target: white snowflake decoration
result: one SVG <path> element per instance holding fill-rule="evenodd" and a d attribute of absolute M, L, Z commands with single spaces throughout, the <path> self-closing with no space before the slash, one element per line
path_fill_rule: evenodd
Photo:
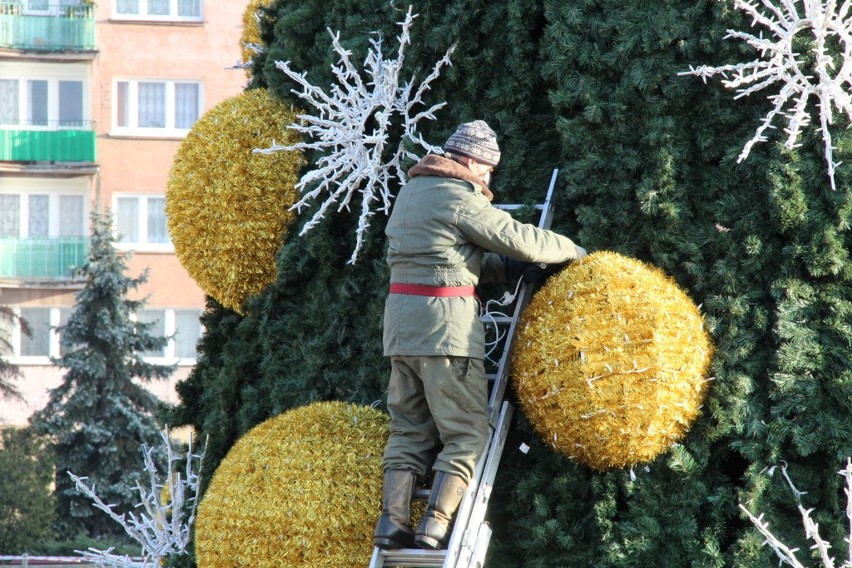
<path fill-rule="evenodd" d="M 835 169 L 840 163 L 833 160 L 833 147 L 829 127 L 833 122 L 833 108 L 852 118 L 852 99 L 847 91 L 852 82 L 852 19 L 850 15 L 850 0 L 844 0 L 839 9 L 837 0 L 778 0 L 777 5 L 769 0 L 761 0 L 762 7 L 755 2 L 744 0 L 735 0 L 734 7 L 752 17 L 752 26 L 759 24 L 769 30 L 774 36 L 773 40 L 734 30 L 727 30 L 727 38 L 741 39 L 759 51 L 761 59 L 750 62 L 715 67 L 701 66 L 678 75 L 700 75 L 704 80 L 718 73 L 724 78 L 723 83 L 727 88 L 737 89 L 736 99 L 761 90 L 777 83 L 781 87 L 779 93 L 768 97 L 774 105 L 764 118 L 753 137 L 744 147 L 738 159 L 738 163 L 746 159 L 753 145 L 767 140 L 764 134 L 777 114 L 788 118 L 786 148 L 794 149 L 802 129 L 810 124 L 810 116 L 806 108 L 811 95 L 817 97 L 820 117 L 820 125 L 825 145 L 824 153 L 832 189 L 835 189 Z M 813 75 L 808 74 L 800 55 L 793 50 L 793 38 L 800 33 L 810 33 L 813 37 Z M 842 52 L 835 58 L 829 52 L 828 43 L 833 37 Z"/>
<path fill-rule="evenodd" d="M 167 432 L 161 432 L 167 452 L 167 469 L 165 482 L 160 480 L 153 456 L 153 449 L 143 445 L 142 450 L 145 470 L 149 478 L 150 490 L 136 484 L 141 501 L 137 506 L 144 510 L 139 516 L 132 513 L 119 515 L 113 511 L 114 505 L 104 503 L 96 494 L 95 487 L 86 485 L 86 478 L 81 478 L 68 471 L 69 475 L 75 482 L 76 488 L 92 500 L 95 507 L 103 511 L 123 527 L 127 534 L 142 546 L 143 557 L 136 559 L 112 553 L 113 547 L 103 551 L 91 548 L 87 551 L 76 551 L 101 568 L 160 568 L 167 557 L 186 554 L 198 504 L 199 473 L 204 452 L 193 455 L 191 440 L 185 458 L 185 470 L 183 475 L 178 471 L 179 457 L 174 454 Z M 162 493 L 164 486 L 168 491 L 168 498 L 165 502 Z"/>
<path fill-rule="evenodd" d="M 414 107 L 424 104 L 422 98 L 445 65 L 450 65 L 452 46 L 415 91 L 413 80 L 400 85 L 404 49 L 410 42 L 410 28 L 415 17 L 410 6 L 398 36 L 399 46 L 396 60 L 383 60 L 381 38 L 370 40 L 372 48 L 365 58 L 364 67 L 371 77 L 365 81 L 350 60 L 351 52 L 341 47 L 340 34 L 329 31 L 340 62 L 331 69 L 340 84 L 332 86 L 329 93 L 309 83 L 304 75 L 291 70 L 288 62 L 275 61 L 276 66 L 299 84 L 303 90 L 293 92 L 316 109 L 316 115 L 299 115 L 300 122 L 288 126 L 314 140 L 285 146 L 274 144 L 269 149 L 256 149 L 255 152 L 268 153 L 286 150 L 321 150 L 327 153 L 317 161 L 316 168 L 304 174 L 296 187 L 304 196 L 290 208 L 299 211 L 325 193 L 324 202 L 300 231 L 302 236 L 315 226 L 333 204 L 338 204 L 338 211 L 348 209 L 353 193 L 361 191 L 361 211 L 356 232 L 356 246 L 348 263 L 355 263 L 377 201 L 381 200 L 378 210 L 389 212 L 391 197 L 390 183 L 394 179 L 405 184 L 405 177 L 401 163 L 403 158 L 420 158 L 405 148 L 406 140 L 418 144 L 428 152 L 441 152 L 440 148 L 428 145 L 417 132 L 417 124 L 423 119 L 435 120 L 434 113 L 447 104 L 443 101 L 414 114 Z M 382 161 L 392 125 L 400 127 L 403 135 L 398 148 L 387 162 Z"/>

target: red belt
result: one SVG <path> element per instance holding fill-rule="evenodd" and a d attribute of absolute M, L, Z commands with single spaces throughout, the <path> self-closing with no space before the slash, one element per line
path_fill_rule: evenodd
<path fill-rule="evenodd" d="M 448 297 L 475 296 L 475 286 L 436 286 L 413 284 L 390 283 L 390 294 L 399 294 L 423 296 L 436 297 Z"/>

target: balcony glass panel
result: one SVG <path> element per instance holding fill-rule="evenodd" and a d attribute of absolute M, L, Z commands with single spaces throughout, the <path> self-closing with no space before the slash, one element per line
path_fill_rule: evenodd
<path fill-rule="evenodd" d="M 0 238 L 0 278 L 68 278 L 73 267 L 81 266 L 86 262 L 89 241 L 88 237 L 42 238 L 7 238 Z"/>
<path fill-rule="evenodd" d="M 12 2 L 0 0 L 0 46 L 10 48 L 43 51 L 91 51 L 95 49 L 94 34 L 94 5 L 53 0 L 55 1 L 37 3 L 21 1 Z"/>

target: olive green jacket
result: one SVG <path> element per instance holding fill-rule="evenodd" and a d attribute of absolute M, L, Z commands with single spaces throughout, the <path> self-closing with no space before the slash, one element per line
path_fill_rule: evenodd
<path fill-rule="evenodd" d="M 391 283 L 416 284 L 435 286 L 474 286 L 480 281 L 503 281 L 503 264 L 498 254 L 527 262 L 555 264 L 582 257 L 586 252 L 564 236 L 516 221 L 506 212 L 491 205 L 489 190 L 474 182 L 469 170 L 457 162 L 430 154 L 409 171 L 411 179 L 399 192 L 385 230 L 389 245 L 387 256 Z M 384 315 L 384 354 L 415 356 L 444 355 L 485 358 L 484 327 L 480 320 L 480 306 L 476 297 L 431 297 L 390 293 L 386 299 Z"/>

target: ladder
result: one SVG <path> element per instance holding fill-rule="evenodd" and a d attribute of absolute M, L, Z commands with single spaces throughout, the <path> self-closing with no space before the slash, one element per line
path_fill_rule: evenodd
<path fill-rule="evenodd" d="M 485 451 L 478 461 L 472 478 L 457 511 L 447 549 L 443 550 L 409 549 L 385 550 L 375 547 L 369 568 L 415 567 L 472 568 L 482 568 L 492 532 L 485 518 L 488 504 L 514 410 L 512 404 L 504 399 L 510 373 L 510 360 L 511 348 L 521 313 L 532 295 L 534 288 L 522 281 L 516 297 L 513 316 L 489 318 L 489 322 L 507 329 L 496 372 L 488 375 L 491 385 L 489 397 L 490 431 Z M 544 203 L 534 206 L 540 213 L 538 228 L 550 229 L 554 210 L 554 190 L 559 169 L 554 169 L 551 178 Z M 414 499 L 428 499 L 429 490 L 417 490 Z M 496 206 L 506 210 L 521 209 L 523 205 L 508 204 Z"/>

